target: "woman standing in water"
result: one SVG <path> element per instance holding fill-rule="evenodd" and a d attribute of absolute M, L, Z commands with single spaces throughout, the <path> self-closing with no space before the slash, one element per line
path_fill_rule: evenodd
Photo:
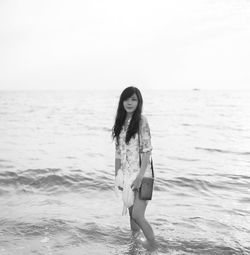
<path fill-rule="evenodd" d="M 139 190 L 143 177 L 152 177 L 152 171 L 150 163 L 151 151 L 152 151 L 150 129 L 146 117 L 142 115 L 143 100 L 139 89 L 135 87 L 128 87 L 121 93 L 115 121 L 112 131 L 112 135 L 116 142 L 115 171 L 115 176 L 122 175 L 123 184 L 119 187 L 123 192 L 123 200 L 125 200 L 123 214 L 126 214 L 127 208 L 128 207 L 130 218 L 130 223 L 131 229 L 136 236 L 141 228 L 146 238 L 146 242 L 141 242 L 145 249 L 152 251 L 156 250 L 156 245 L 154 233 L 152 227 L 145 218 L 145 211 L 149 200 L 141 200 L 139 196 Z"/>

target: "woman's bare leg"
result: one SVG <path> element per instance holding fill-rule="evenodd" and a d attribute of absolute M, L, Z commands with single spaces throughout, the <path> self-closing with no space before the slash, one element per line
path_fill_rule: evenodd
<path fill-rule="evenodd" d="M 130 220 L 130 224 L 132 232 L 135 233 L 140 231 L 140 227 L 138 225 L 132 217 L 133 206 L 132 205 L 129 209 Z"/>
<path fill-rule="evenodd" d="M 147 203 L 145 200 L 141 200 L 140 201 L 138 192 L 136 192 L 135 197 L 135 201 L 132 210 L 132 217 L 133 219 L 142 230 L 146 238 L 149 245 L 150 246 L 146 248 L 149 248 L 150 250 L 154 250 L 156 249 L 156 245 L 155 238 L 153 230 L 151 226 L 147 221 L 144 216 Z"/>

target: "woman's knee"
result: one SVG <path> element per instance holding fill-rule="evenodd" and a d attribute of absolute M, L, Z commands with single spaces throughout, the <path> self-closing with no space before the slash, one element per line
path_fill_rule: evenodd
<path fill-rule="evenodd" d="M 135 222 L 139 224 L 143 219 L 145 217 L 143 215 L 140 211 L 134 210 L 132 212 L 132 218 Z"/>

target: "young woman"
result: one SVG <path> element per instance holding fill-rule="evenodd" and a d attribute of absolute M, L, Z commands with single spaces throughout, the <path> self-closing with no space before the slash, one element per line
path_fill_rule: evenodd
<path fill-rule="evenodd" d="M 154 234 L 151 226 L 145 218 L 145 212 L 148 201 L 139 199 L 139 191 L 143 176 L 152 177 L 152 172 L 150 163 L 151 151 L 152 151 L 150 130 L 146 117 L 142 115 L 143 100 L 139 89 L 135 87 L 128 87 L 121 93 L 115 121 L 112 131 L 112 135 L 116 142 L 115 171 L 115 176 L 122 175 L 122 183 L 119 188 L 123 191 L 123 198 L 128 202 L 124 202 L 125 208 L 122 213 L 126 214 L 126 205 L 129 210 L 131 231 L 136 235 L 142 230 L 147 240 L 146 242 L 142 242 L 142 245 L 149 250 L 156 250 L 156 246 Z M 139 152 L 141 155 L 141 163 L 140 160 Z"/>

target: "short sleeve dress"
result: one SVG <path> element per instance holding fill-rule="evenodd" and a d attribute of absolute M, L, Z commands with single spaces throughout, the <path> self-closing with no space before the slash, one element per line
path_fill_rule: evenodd
<path fill-rule="evenodd" d="M 139 153 L 150 152 L 152 151 L 151 138 L 150 130 L 149 125 L 147 119 L 144 115 L 141 116 L 140 127 L 140 149 L 139 147 L 139 143 L 138 134 L 136 134 L 134 138 L 132 137 L 127 145 L 125 141 L 127 131 L 123 125 L 119 138 L 119 145 L 116 145 L 116 158 L 121 159 L 121 170 L 122 170 L 124 174 L 131 176 L 135 174 L 135 173 L 139 173 L 140 169 Z M 150 162 L 150 158 L 144 175 L 146 177 L 152 177 L 152 172 Z M 128 125 L 129 127 L 129 122 Z"/>

